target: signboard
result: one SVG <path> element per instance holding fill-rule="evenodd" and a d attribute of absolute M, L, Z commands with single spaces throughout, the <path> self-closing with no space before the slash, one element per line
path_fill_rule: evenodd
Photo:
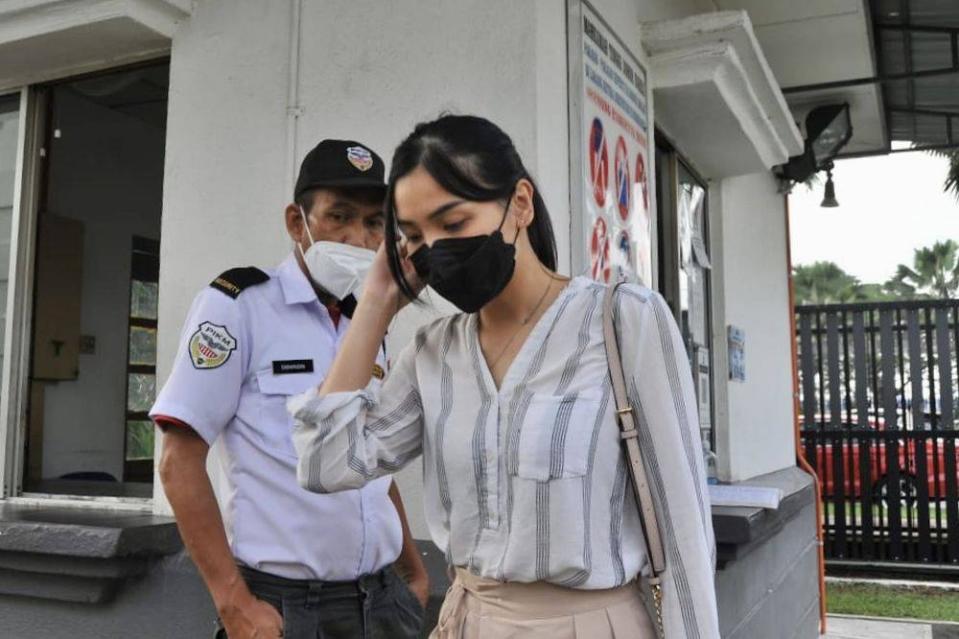
<path fill-rule="evenodd" d="M 626 279 L 652 286 L 652 210 L 649 163 L 650 153 L 646 70 L 636 57 L 599 14 L 586 1 L 571 4 L 570 58 L 571 64 L 571 149 L 575 202 L 579 202 L 580 232 L 573 235 L 574 268 L 604 282 Z"/>
<path fill-rule="evenodd" d="M 729 375 L 731 380 L 735 381 L 744 382 L 746 378 L 745 363 L 745 333 L 743 329 L 730 325 L 728 328 L 728 347 Z"/>

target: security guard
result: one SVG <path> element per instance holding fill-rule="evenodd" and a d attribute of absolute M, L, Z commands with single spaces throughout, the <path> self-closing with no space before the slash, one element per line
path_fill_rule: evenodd
<path fill-rule="evenodd" d="M 160 476 L 185 544 L 208 587 L 219 615 L 217 636 L 297 639 L 308 637 L 413 637 L 419 634 L 428 588 L 426 572 L 410 534 L 399 493 L 389 477 L 361 489 L 322 496 L 300 488 L 296 476 L 297 457 L 291 439 L 293 423 L 286 409 L 286 399 L 320 384 L 346 331 L 358 288 L 383 234 L 384 164 L 367 146 L 351 141 L 324 140 L 305 157 L 285 219 L 295 251 L 275 269 L 239 268 L 224 272 L 196 297 L 185 323 L 172 373 L 150 413 L 164 434 Z M 210 445 L 221 442 L 223 467 L 229 484 L 221 515 L 205 467 Z M 385 365 L 381 351 L 371 384 L 378 385 Z M 391 566 L 395 560 L 405 579 L 404 584 Z"/>

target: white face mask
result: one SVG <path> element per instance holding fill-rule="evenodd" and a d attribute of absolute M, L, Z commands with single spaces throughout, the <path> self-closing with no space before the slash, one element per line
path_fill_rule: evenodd
<path fill-rule="evenodd" d="M 302 206 L 300 210 L 311 245 L 304 254 L 299 242 L 297 244 L 312 279 L 320 286 L 341 301 L 352 293 L 358 298 L 363 282 L 375 256 L 374 251 L 342 243 L 325 241 L 314 242 Z"/>

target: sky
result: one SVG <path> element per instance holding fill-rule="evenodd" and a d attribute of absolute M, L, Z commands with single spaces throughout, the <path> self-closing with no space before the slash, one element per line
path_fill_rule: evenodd
<path fill-rule="evenodd" d="M 911 265 L 914 250 L 949 238 L 959 241 L 959 200 L 942 190 L 948 167 L 947 160 L 920 151 L 837 161 L 833 172 L 838 208 L 821 208 L 826 174 L 821 172 L 821 181 L 810 191 L 803 185 L 796 185 L 790 197 L 791 239 L 792 263 L 796 265 L 825 260 L 832 261 L 864 283 L 882 283 L 891 278 L 900 262 Z"/>

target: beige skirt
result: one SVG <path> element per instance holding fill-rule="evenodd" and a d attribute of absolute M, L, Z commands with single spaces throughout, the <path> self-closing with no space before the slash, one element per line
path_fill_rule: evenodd
<path fill-rule="evenodd" d="M 541 582 L 531 583 L 505 583 L 476 576 L 457 567 L 456 576 L 440 610 L 438 625 L 430 635 L 432 639 L 654 639 L 656 635 L 652 623 L 640 598 L 639 590 L 635 582 L 608 590 L 575 590 Z"/>

